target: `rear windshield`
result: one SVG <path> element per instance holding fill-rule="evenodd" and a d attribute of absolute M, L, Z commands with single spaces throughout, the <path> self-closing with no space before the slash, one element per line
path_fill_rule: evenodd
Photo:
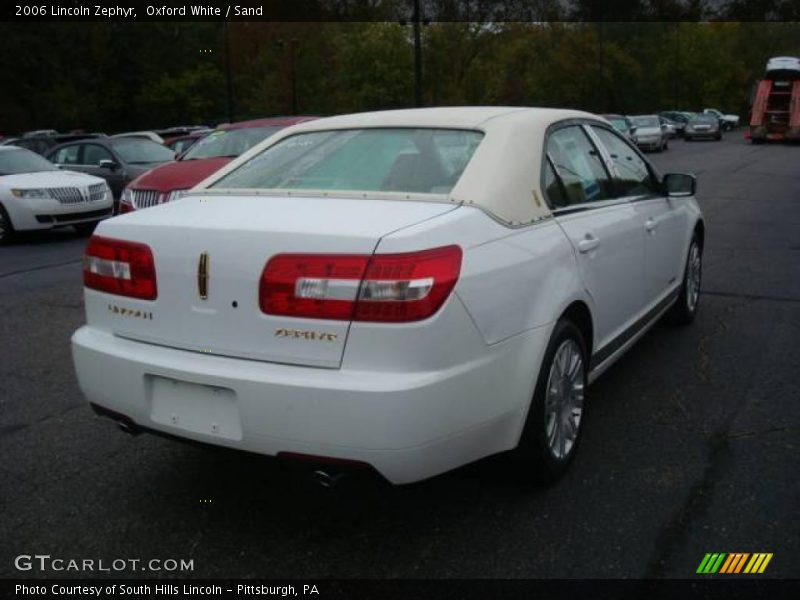
<path fill-rule="evenodd" d="M 632 119 L 635 125 L 642 128 L 653 127 L 660 127 L 660 123 L 657 117 L 653 116 L 643 116 L 639 117 L 633 117 Z"/>
<path fill-rule="evenodd" d="M 418 193 L 449 193 L 460 177 L 483 136 L 481 132 L 464 130 L 399 128 L 371 128 L 313 132 L 296 134 L 279 141 L 216 182 L 210 187 L 257 189 L 304 189 L 413 192 Z"/>
<path fill-rule="evenodd" d="M 627 122 L 623 119 L 619 118 L 610 118 L 609 121 L 615 129 L 621 132 L 628 132 L 628 126 Z"/>
<path fill-rule="evenodd" d="M 195 144 L 181 160 L 190 160 L 217 157 L 237 157 L 282 128 L 278 126 L 268 126 L 264 127 L 254 127 L 222 130 L 216 130 Z"/>

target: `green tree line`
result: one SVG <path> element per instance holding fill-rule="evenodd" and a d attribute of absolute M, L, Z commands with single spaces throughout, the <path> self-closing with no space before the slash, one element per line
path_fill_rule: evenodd
<path fill-rule="evenodd" d="M 223 121 L 292 113 L 326 115 L 346 112 L 414 106 L 413 34 L 409 23 L 389 22 L 266 22 L 0 23 L 0 135 L 37 128 L 74 129 L 109 132 L 184 124 L 217 124 Z M 800 25 L 796 22 L 493 22 L 479 13 L 475 22 L 432 22 L 422 26 L 422 93 L 424 104 L 440 106 L 474 104 L 571 107 L 596 112 L 642 113 L 668 109 L 696 110 L 710 105 L 746 117 L 752 85 L 762 74 L 767 58 L 778 55 L 800 55 Z"/>

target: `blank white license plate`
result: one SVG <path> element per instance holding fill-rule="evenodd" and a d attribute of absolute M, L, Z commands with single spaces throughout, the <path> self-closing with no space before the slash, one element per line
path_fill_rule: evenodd
<path fill-rule="evenodd" d="M 198 384 L 157 376 L 147 376 L 151 408 L 151 420 L 157 423 L 192 432 L 233 440 L 242 440 L 242 425 L 234 391 L 227 388 Z"/>

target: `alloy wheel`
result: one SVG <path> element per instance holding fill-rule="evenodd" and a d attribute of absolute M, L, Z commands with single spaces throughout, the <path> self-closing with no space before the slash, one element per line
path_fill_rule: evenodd
<path fill-rule="evenodd" d="M 583 410 L 585 376 L 583 356 L 577 343 L 572 339 L 565 339 L 558 348 L 551 364 L 546 391 L 545 406 L 545 431 L 548 448 L 554 457 L 561 460 L 567 457 L 573 449 L 578 436 Z"/>
<path fill-rule="evenodd" d="M 686 303 L 690 311 L 694 311 L 697 305 L 700 291 L 701 275 L 702 270 L 701 255 L 698 244 L 693 243 L 690 249 L 687 265 L 686 294 Z"/>

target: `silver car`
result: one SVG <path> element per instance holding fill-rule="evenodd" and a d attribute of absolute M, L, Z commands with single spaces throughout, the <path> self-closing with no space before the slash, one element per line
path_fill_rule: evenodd
<path fill-rule="evenodd" d="M 719 119 L 715 116 L 711 114 L 697 114 L 692 117 L 687 124 L 684 131 L 685 139 L 689 141 L 702 138 L 711 138 L 718 141 L 722 139 L 722 131 Z"/>
<path fill-rule="evenodd" d="M 638 147 L 643 150 L 659 151 L 668 150 L 668 145 L 669 133 L 666 127 L 661 122 L 657 115 L 642 115 L 629 117 L 636 127 L 636 131 L 634 135 L 634 140 Z"/>

